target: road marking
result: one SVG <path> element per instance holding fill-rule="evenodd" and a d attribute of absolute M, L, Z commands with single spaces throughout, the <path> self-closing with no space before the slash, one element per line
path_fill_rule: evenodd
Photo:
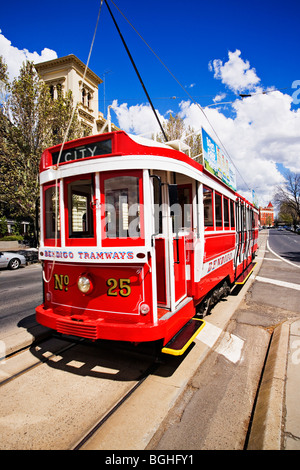
<path fill-rule="evenodd" d="M 206 321 L 205 327 L 202 329 L 196 337 L 198 339 L 205 344 L 210 347 L 214 347 L 213 346 L 219 337 L 222 332 L 222 329 Z"/>
<path fill-rule="evenodd" d="M 225 331 L 224 337 L 222 338 L 220 343 L 215 350 L 217 353 L 222 355 L 230 361 L 234 363 L 238 362 L 240 360 L 244 344 L 243 340 L 235 335 Z M 221 334 L 223 330 L 220 328 L 206 321 L 205 327 L 200 331 L 196 338 L 208 346 L 212 348 Z"/>
<path fill-rule="evenodd" d="M 279 286 L 299 290 L 300 292 L 300 286 L 299 284 L 291 283 L 283 281 L 267 278 L 259 276 L 256 276 L 255 279 L 256 280 L 260 282 L 268 283 Z"/>
<path fill-rule="evenodd" d="M 219 354 L 221 354 L 229 360 L 234 363 L 237 363 L 240 359 L 241 357 L 244 344 L 244 342 L 245 341 L 233 334 L 229 334 L 228 332 L 225 332 L 225 334 L 216 350 Z"/>
<path fill-rule="evenodd" d="M 279 255 L 271 249 L 269 245 L 269 241 L 267 239 L 267 246 L 270 251 L 276 256 L 287 263 L 298 268 L 300 268 L 300 265 L 295 264 L 287 260 Z"/>

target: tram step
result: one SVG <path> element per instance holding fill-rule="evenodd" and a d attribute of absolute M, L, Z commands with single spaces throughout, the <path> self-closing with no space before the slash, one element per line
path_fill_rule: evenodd
<path fill-rule="evenodd" d="M 253 261 L 243 272 L 236 280 L 235 283 L 237 285 L 244 284 L 250 275 L 253 271 L 257 263 L 253 263 Z"/>
<path fill-rule="evenodd" d="M 195 338 L 200 331 L 205 325 L 205 321 L 201 319 L 196 318 L 192 318 L 162 349 L 162 353 L 178 356 L 183 354 Z"/>

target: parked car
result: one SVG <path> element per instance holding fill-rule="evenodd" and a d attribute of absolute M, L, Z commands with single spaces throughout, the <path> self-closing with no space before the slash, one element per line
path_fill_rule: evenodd
<path fill-rule="evenodd" d="M 29 249 L 18 250 L 17 253 L 24 256 L 26 260 L 27 264 L 34 263 L 38 262 L 38 250 L 35 248 L 27 248 Z"/>
<path fill-rule="evenodd" d="M 1 250 L 0 255 L 0 268 L 8 268 L 12 270 L 18 269 L 21 266 L 25 266 L 26 264 L 26 260 L 24 256 L 20 254 L 12 252 L 2 252 Z"/>

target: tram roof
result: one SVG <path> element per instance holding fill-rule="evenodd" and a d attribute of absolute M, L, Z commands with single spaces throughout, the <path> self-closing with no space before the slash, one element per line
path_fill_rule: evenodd
<path fill-rule="evenodd" d="M 120 130 L 107 133 L 93 135 L 66 142 L 63 148 L 62 154 L 64 158 L 61 158 L 59 164 L 68 164 L 80 159 L 93 158 L 97 158 L 127 155 L 155 155 L 184 160 L 191 165 L 202 171 L 204 167 L 183 152 L 190 149 L 184 142 L 177 140 L 163 143 L 140 136 L 128 134 L 124 131 Z M 42 155 L 40 165 L 40 172 L 52 167 L 57 164 L 58 155 L 61 149 L 62 143 L 45 150 Z M 92 148 L 90 147 L 99 143 L 99 152 L 87 151 Z M 104 143 L 110 142 L 110 151 L 104 151 Z M 68 161 L 65 157 L 68 153 Z M 77 148 L 78 154 L 74 153 Z M 103 149 L 101 149 L 101 142 L 103 145 Z M 72 149 L 73 151 L 73 157 L 71 154 Z"/>
<path fill-rule="evenodd" d="M 74 158 L 70 157 L 64 161 L 60 161 L 59 165 L 67 165 L 83 159 L 89 159 L 131 155 L 162 156 L 177 159 L 183 161 L 211 178 L 229 190 L 245 203 L 252 205 L 249 201 L 228 186 L 204 168 L 204 166 L 194 160 L 183 152 L 189 146 L 184 147 L 184 143 L 178 140 L 164 143 L 156 141 L 140 136 L 128 134 L 125 131 L 120 130 L 111 132 L 89 136 L 66 142 L 63 149 L 65 154 L 71 154 L 71 150 L 77 150 L 80 154 Z M 42 155 L 40 163 L 40 172 L 55 167 L 57 162 L 54 161 L 53 156 L 58 157 L 62 144 L 60 144 L 45 150 Z M 84 149 L 91 149 L 92 145 L 100 144 L 109 141 L 111 142 L 111 151 L 108 153 L 95 154 L 96 151 L 91 155 L 83 157 Z"/>

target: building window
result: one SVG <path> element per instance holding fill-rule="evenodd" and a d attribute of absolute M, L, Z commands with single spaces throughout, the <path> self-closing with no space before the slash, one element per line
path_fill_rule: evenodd
<path fill-rule="evenodd" d="M 84 88 L 82 90 L 82 104 L 85 105 L 85 102 L 86 92 Z"/>
<path fill-rule="evenodd" d="M 56 85 L 57 97 L 57 98 L 61 98 L 62 96 L 62 85 L 63 84 L 59 83 Z"/>

